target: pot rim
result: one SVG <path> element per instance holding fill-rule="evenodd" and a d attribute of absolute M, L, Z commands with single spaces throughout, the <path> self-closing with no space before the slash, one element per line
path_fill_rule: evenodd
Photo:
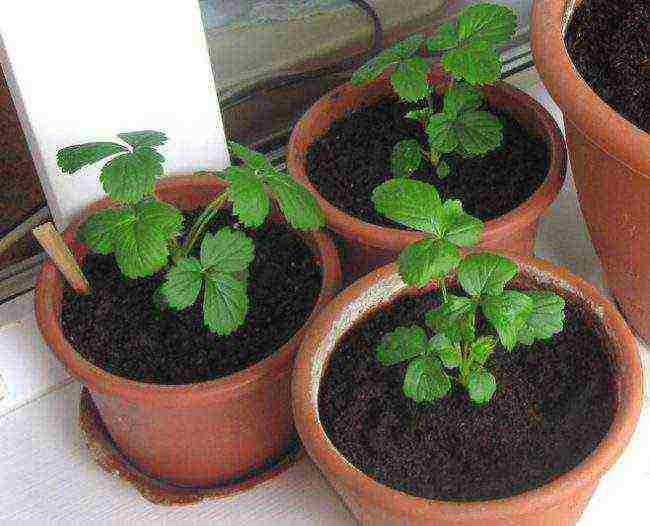
<path fill-rule="evenodd" d="M 650 177 L 650 163 L 650 158 L 642 152 L 650 152 L 650 135 L 623 117 L 598 96 L 586 82 L 575 67 L 566 47 L 564 38 L 565 30 L 575 8 L 581 4 L 583 0 L 538 0 L 534 2 L 531 23 L 531 44 L 536 67 L 547 89 L 566 117 L 585 135 L 604 152 L 611 156 L 631 170 L 644 177 Z"/>
<path fill-rule="evenodd" d="M 263 360 L 223 378 L 192 384 L 167 385 L 146 383 L 120 377 L 98 367 L 79 354 L 64 336 L 60 320 L 63 277 L 50 259 L 46 260 L 37 279 L 35 298 L 36 317 L 42 336 L 48 345 L 70 373 L 93 391 L 106 395 L 119 397 L 143 405 L 162 407 L 185 407 L 213 403 L 215 394 L 222 398 L 236 397 L 246 390 L 257 389 L 256 385 L 264 381 L 272 381 L 275 376 L 290 367 L 306 326 L 312 322 L 316 315 L 334 296 L 339 289 L 341 278 L 341 268 L 336 248 L 327 234 L 321 231 L 299 233 L 319 258 L 322 271 L 321 288 L 314 308 L 302 327 L 277 351 Z M 157 182 L 156 190 L 160 192 L 173 192 L 180 189 L 195 189 L 206 194 L 216 194 L 226 187 L 226 182 L 213 175 L 173 174 Z M 110 199 L 104 198 L 91 204 L 75 217 L 64 232 L 64 238 L 78 261 L 88 249 L 76 240 L 77 229 L 86 217 L 98 210 L 115 204 Z"/>
<path fill-rule="evenodd" d="M 570 294 L 583 297 L 591 310 L 597 313 L 612 343 L 616 342 L 612 354 L 617 370 L 618 404 L 610 430 L 592 453 L 575 468 L 541 487 L 507 498 L 473 502 L 462 502 L 431 500 L 398 491 L 377 482 L 352 465 L 332 444 L 320 423 L 318 408 L 318 396 L 322 374 L 338 341 L 349 329 L 351 320 L 363 319 L 363 315 L 403 294 L 416 294 L 416 289 L 407 287 L 399 277 L 395 263 L 384 266 L 362 278 L 339 294 L 319 315 L 306 333 L 295 363 L 292 391 L 296 427 L 309 454 L 322 469 L 335 477 L 337 483 L 353 494 L 360 495 L 372 505 L 389 510 L 408 510 L 409 515 L 434 521 L 452 518 L 457 521 L 468 520 L 492 520 L 496 517 L 513 519 L 522 514 L 555 506 L 575 492 L 596 485 L 599 479 L 618 459 L 632 437 L 640 415 L 643 401 L 643 373 L 636 340 L 615 307 L 593 286 L 564 269 L 535 258 L 503 252 L 517 263 L 521 272 L 541 283 L 551 283 Z M 350 301 L 366 296 L 365 307 L 352 310 Z M 383 291 L 379 296 L 372 289 Z"/>
<path fill-rule="evenodd" d="M 397 251 L 408 245 L 424 239 L 426 234 L 411 230 L 403 230 L 371 224 L 346 213 L 335 206 L 323 197 L 308 178 L 306 156 L 300 153 L 300 144 L 305 142 L 303 137 L 309 137 L 308 144 L 312 143 L 314 138 L 311 133 L 307 133 L 309 121 L 314 113 L 321 113 L 330 101 L 339 99 L 344 92 L 362 94 L 378 86 L 389 95 L 393 93 L 389 77 L 385 76 L 362 86 L 354 86 L 349 82 L 331 90 L 315 102 L 294 127 L 287 148 L 287 167 L 291 175 L 312 192 L 325 213 L 329 228 L 342 236 L 375 248 Z M 523 226 L 537 221 L 555 199 L 563 185 L 566 173 L 567 157 L 564 138 L 556 122 L 546 109 L 529 95 L 514 87 L 499 81 L 495 86 L 485 86 L 486 94 L 502 95 L 509 99 L 509 103 L 502 107 L 524 109 L 532 122 L 536 121 L 540 124 L 549 148 L 549 166 L 546 178 L 537 190 L 525 201 L 513 210 L 497 218 L 485 222 L 485 229 L 480 243 L 489 243 L 513 234 Z M 435 77 L 434 84 L 444 83 L 443 72 L 437 71 Z"/>

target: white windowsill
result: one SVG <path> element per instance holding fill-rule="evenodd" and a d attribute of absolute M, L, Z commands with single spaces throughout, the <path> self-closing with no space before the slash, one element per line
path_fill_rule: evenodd
<path fill-rule="evenodd" d="M 0 307 L 0 372 L 7 381 L 10 393 L 0 406 L 0 524 L 40 525 L 45 524 L 129 524 L 178 523 L 234 525 L 305 525 L 350 526 L 356 523 L 309 460 L 304 460 L 274 480 L 236 497 L 185 508 L 156 507 L 143 500 L 128 484 L 107 475 L 94 464 L 81 444 L 77 424 L 78 384 L 70 379 L 53 358 L 38 335 L 32 309 L 33 293 L 28 293 Z M 580 526 L 603 526 L 617 523 L 633 526 L 646 524 L 645 489 L 650 481 L 650 411 L 646 403 L 637 433 L 621 460 L 605 477 L 580 522 Z M 603 284 L 600 266 L 589 241 L 577 204 L 573 181 L 569 178 L 559 197 L 542 223 L 536 249 L 538 256 L 565 266 L 601 288 Z M 558 117 L 559 113 L 540 84 L 529 91 Z M 641 353 L 645 365 L 649 354 L 644 348 Z"/>

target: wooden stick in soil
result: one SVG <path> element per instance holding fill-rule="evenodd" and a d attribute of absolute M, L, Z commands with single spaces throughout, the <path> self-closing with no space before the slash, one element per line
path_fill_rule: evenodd
<path fill-rule="evenodd" d="M 52 223 L 48 222 L 33 229 L 33 233 L 35 237 L 76 292 L 80 294 L 87 294 L 90 289 L 89 284 L 87 280 L 76 261 L 72 253 Z"/>

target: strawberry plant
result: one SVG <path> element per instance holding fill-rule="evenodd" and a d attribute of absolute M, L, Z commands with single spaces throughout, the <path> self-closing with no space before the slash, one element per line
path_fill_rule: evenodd
<path fill-rule="evenodd" d="M 407 178 L 394 178 L 376 188 L 372 197 L 378 211 L 390 219 L 427 234 L 424 240 L 411 245 L 402 251 L 397 260 L 400 275 L 407 284 L 422 287 L 433 280 L 437 281 L 442 300 L 441 306 L 426 313 L 426 324 L 433 333 L 432 337 L 420 326 L 400 327 L 385 336 L 377 348 L 377 359 L 387 367 L 402 362 L 408 362 L 403 388 L 405 395 L 417 402 L 431 402 L 446 395 L 454 382 L 467 390 L 471 399 L 478 404 L 489 403 L 497 387 L 495 377 L 489 370 L 489 359 L 499 343 L 510 352 L 519 343 L 530 345 L 537 339 L 545 339 L 562 330 L 564 317 L 564 299 L 550 292 L 505 290 L 506 284 L 518 274 L 517 266 L 507 258 L 489 253 L 481 253 L 462 258 L 460 249 L 477 244 L 483 231 L 482 222 L 463 211 L 460 201 L 450 200 L 442 202 L 434 186 Z M 448 293 L 446 281 L 456 270 L 458 283 L 467 296 Z M 477 334 L 477 318 L 480 311 L 496 334 Z"/>
<path fill-rule="evenodd" d="M 425 157 L 435 166 L 439 177 L 445 178 L 451 170 L 442 157 L 446 154 L 454 153 L 464 156 L 483 155 L 499 146 L 503 138 L 502 125 L 496 117 L 484 109 L 485 103 L 481 86 L 492 84 L 498 80 L 502 66 L 496 47 L 512 40 L 516 30 L 516 13 L 511 9 L 497 4 L 479 3 L 468 7 L 461 11 L 455 20 L 443 24 L 434 36 L 427 38 L 420 34 L 415 34 L 377 55 L 354 73 L 351 80 L 354 85 L 361 85 L 379 77 L 390 68 L 390 81 L 400 99 L 409 103 L 427 102 L 424 106 L 409 111 L 405 117 L 420 121 L 428 137 L 428 147 L 424 149 L 416 139 L 407 139 L 395 145 L 391 158 L 392 171 L 399 176 L 408 176 L 418 169 Z M 445 91 L 442 111 L 437 112 L 429 80 L 432 66 L 421 54 L 425 47 L 432 53 L 442 52 L 442 66 L 452 77 Z"/>
<path fill-rule="evenodd" d="M 117 205 L 89 216 L 79 230 L 80 238 L 92 251 L 102 254 L 114 254 L 121 272 L 128 278 L 147 277 L 167 268 L 165 279 L 154 299 L 156 304 L 179 310 L 187 308 L 197 302 L 201 294 L 205 326 L 220 335 L 230 334 L 244 322 L 248 307 L 247 285 L 248 268 L 254 257 L 253 241 L 241 231 L 226 226 L 215 233 L 205 233 L 209 223 L 228 201 L 232 206 L 232 212 L 245 227 L 255 228 L 261 226 L 271 210 L 271 199 L 275 200 L 290 225 L 300 230 L 313 230 L 324 226 L 324 217 L 314 198 L 306 189 L 272 166 L 265 156 L 232 141 L 228 143 L 231 154 L 243 163 L 228 168 L 224 175 L 229 187 L 208 204 L 193 224 L 185 232 L 182 211 L 159 199 L 155 192 L 156 179 L 163 175 L 164 158 L 156 149 L 168 140 L 164 133 L 152 130 L 118 134 L 122 142 L 93 142 L 62 148 L 57 155 L 57 162 L 63 172 L 71 174 L 86 166 L 108 159 L 101 169 L 100 181 L 105 192 Z M 201 243 L 197 255 L 195 249 Z"/>

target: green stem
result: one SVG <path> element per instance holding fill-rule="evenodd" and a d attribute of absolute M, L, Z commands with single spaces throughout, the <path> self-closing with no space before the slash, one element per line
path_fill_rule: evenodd
<path fill-rule="evenodd" d="M 440 291 L 442 295 L 443 301 L 443 303 L 447 303 L 448 297 L 446 285 L 444 278 L 443 277 L 440 281 L 439 285 L 440 287 Z"/>
<path fill-rule="evenodd" d="M 186 258 L 191 252 L 198 239 L 200 238 L 208 224 L 220 209 L 227 199 L 227 192 L 223 192 L 207 206 L 199 217 L 192 226 L 185 245 L 182 252 Z"/>

